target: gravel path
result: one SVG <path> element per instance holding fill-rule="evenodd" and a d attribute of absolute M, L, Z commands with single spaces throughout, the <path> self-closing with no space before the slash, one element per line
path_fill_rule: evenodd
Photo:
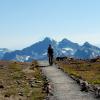
<path fill-rule="evenodd" d="M 98 99 L 94 98 L 94 96 L 87 92 L 82 92 L 81 93 L 80 88 L 77 83 L 73 80 L 59 69 L 58 70 L 57 66 L 53 65 L 54 66 L 49 66 L 47 61 L 39 61 L 40 66 L 44 66 L 45 67 L 41 67 L 41 68 L 43 72 L 52 83 L 54 87 L 54 91 L 53 91 L 54 93 L 52 94 L 54 94 L 52 98 L 49 100 L 96 100 Z"/>

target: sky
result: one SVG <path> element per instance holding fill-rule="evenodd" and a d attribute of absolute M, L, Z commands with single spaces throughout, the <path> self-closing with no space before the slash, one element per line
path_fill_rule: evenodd
<path fill-rule="evenodd" d="M 50 37 L 58 41 L 59 41 L 64 38 L 66 38 L 72 41 L 77 43 L 82 44 L 87 41 L 99 47 L 100 47 L 100 0 L 0 0 L 0 48 L 7 48 L 13 50 L 17 49 L 21 49 L 25 47 L 29 46 L 38 41 L 43 40 L 43 38 L 48 37 Z"/>

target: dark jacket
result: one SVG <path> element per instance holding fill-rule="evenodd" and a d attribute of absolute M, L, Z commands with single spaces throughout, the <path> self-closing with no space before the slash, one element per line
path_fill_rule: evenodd
<path fill-rule="evenodd" d="M 50 47 L 48 47 L 48 56 L 53 56 L 53 49 Z"/>

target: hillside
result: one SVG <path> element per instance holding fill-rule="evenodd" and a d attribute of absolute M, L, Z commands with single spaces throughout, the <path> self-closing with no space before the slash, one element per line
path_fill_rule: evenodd
<path fill-rule="evenodd" d="M 57 60 L 56 63 L 59 67 L 60 68 L 65 72 L 69 74 L 69 75 L 76 76 L 74 77 L 79 78 L 87 81 L 91 84 L 94 85 L 99 85 L 100 87 L 100 58 L 97 59 L 97 58 L 89 60 L 79 60 L 71 58 L 72 59 L 68 58 L 67 59 L 61 60 Z"/>
<path fill-rule="evenodd" d="M 0 61 L 0 100 L 9 100 L 7 99 L 12 100 L 44 100 L 42 99 L 46 96 L 45 91 L 43 94 L 42 90 L 44 82 L 40 69 L 36 67 L 37 65 L 38 64 L 34 61 L 31 63 L 24 63 L 9 61 L 10 62 L 6 61 Z"/>

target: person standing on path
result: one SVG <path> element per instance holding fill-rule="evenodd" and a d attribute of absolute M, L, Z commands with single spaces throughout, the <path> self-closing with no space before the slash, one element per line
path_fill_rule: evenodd
<path fill-rule="evenodd" d="M 49 44 L 48 51 L 49 64 L 52 65 L 53 63 L 53 49 L 51 45 L 52 44 Z"/>

